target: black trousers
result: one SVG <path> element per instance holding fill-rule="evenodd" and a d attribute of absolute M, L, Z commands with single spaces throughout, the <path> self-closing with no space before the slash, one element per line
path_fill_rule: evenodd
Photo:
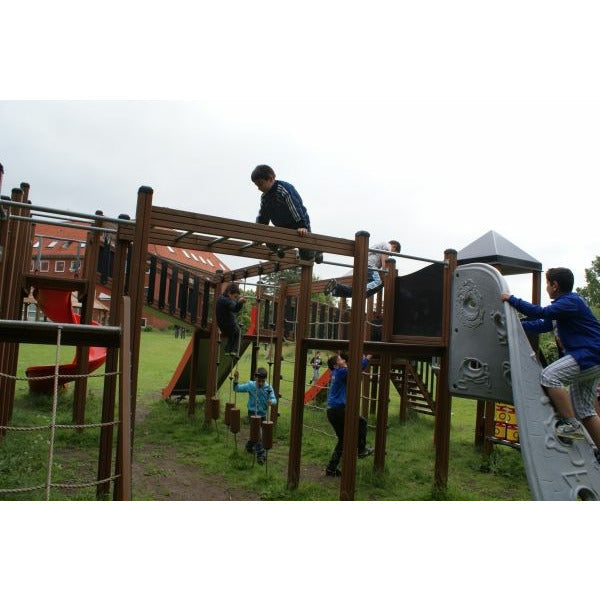
<path fill-rule="evenodd" d="M 331 408 L 327 409 L 327 417 L 335 432 L 338 440 L 331 457 L 327 468 L 334 470 L 337 468 L 342 456 L 344 432 L 345 406 L 337 408 Z M 366 449 L 367 426 L 367 420 L 363 417 L 359 415 L 358 450 L 360 452 Z"/>
<path fill-rule="evenodd" d="M 224 349 L 225 353 L 235 352 L 237 353 L 239 349 L 240 335 L 241 331 L 239 325 L 235 325 L 237 326 L 232 326 L 226 329 L 221 329 L 222 334 L 227 337 L 227 342 Z"/>

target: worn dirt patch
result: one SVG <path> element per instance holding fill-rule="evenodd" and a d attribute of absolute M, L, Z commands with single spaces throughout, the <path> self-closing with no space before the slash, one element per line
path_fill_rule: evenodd
<path fill-rule="evenodd" d="M 200 467 L 178 463 L 175 449 L 169 446 L 141 445 L 135 449 L 132 471 L 134 499 L 147 500 L 161 500 L 182 501 L 193 500 L 200 501 L 261 500 L 257 494 L 230 487 L 225 480 L 213 475 L 206 475 L 202 473 Z"/>

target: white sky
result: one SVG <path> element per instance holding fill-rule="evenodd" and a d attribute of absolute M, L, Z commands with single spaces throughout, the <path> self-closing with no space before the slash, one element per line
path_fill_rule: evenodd
<path fill-rule="evenodd" d="M 370 232 L 373 242 L 396 237 L 408 254 L 440 259 L 445 248 L 461 249 L 490 230 L 496 231 L 547 266 L 569 266 L 576 274 L 576 285 L 585 285 L 584 270 L 598 253 L 596 207 L 599 190 L 600 88 L 596 62 L 599 55 L 598 16 L 593 2 L 520 2 L 494 4 L 483 2 L 344 3 L 334 2 L 234 2 L 190 12 L 185 2 L 106 2 L 84 10 L 78 2 L 28 3 L 2 11 L 3 48 L 15 50 L 2 64 L 2 99 L 0 106 L 0 159 L 6 170 L 3 194 L 24 180 L 31 184 L 31 198 L 39 204 L 134 215 L 137 187 L 149 184 L 155 191 L 155 204 L 249 220 L 256 216 L 260 196 L 248 178 L 255 164 L 270 163 L 280 178 L 294 184 L 306 202 L 314 232 L 350 237 L 361 228 Z M 529 296 L 529 276 L 509 279 L 514 292 Z M 314 271 L 322 277 L 344 273 L 344 269 L 321 266 Z M 399 261 L 399 272 L 415 271 L 421 264 Z M 245 264 L 228 256 L 230 267 Z"/>
<path fill-rule="evenodd" d="M 27 180 L 34 203 L 114 216 L 124 212 L 134 216 L 137 187 L 147 184 L 155 189 L 155 204 L 249 220 L 256 216 L 260 196 L 248 178 L 255 164 L 271 163 L 280 178 L 294 184 L 304 199 L 315 232 L 349 237 L 359 230 L 370 231 L 373 241 L 397 237 L 406 253 L 439 259 L 449 246 L 458 250 L 493 229 L 547 266 L 571 266 L 579 286 L 584 284 L 584 270 L 600 252 L 598 238 L 600 131 L 599 24 L 597 2 L 421 0 L 387 2 L 254 0 L 204 3 L 109 0 L 102 2 L 28 0 L 1 4 L 0 161 L 6 170 L 3 194 Z M 201 547 L 213 549 L 201 536 L 187 535 L 194 558 Z M 460 545 L 466 520 L 455 519 L 453 511 L 444 522 L 461 522 L 461 531 L 447 538 Z M 331 548 L 330 556 L 362 546 L 351 541 Z M 532 577 L 511 580 L 538 586 L 549 578 Z M 529 295 L 529 280 L 513 285 L 513 292 Z M 238 511 L 240 527 L 230 542 L 247 534 L 242 513 Z M 368 567 L 361 581 L 377 594 Z M 324 277 L 344 270 L 317 267 L 316 273 Z M 395 545 L 390 573 L 405 547 Z M 339 521 L 339 506 L 330 522 L 347 523 L 353 514 Z M 425 571 L 419 586 L 435 584 Z M 413 270 L 415 265 L 400 263 L 401 272 Z M 444 592 L 450 576 L 438 578 Z M 493 512 L 478 519 L 493 523 Z M 188 532 L 193 516 L 179 528 Z M 401 520 L 402 536 L 410 524 Z M 396 517 L 390 513 L 385 532 Z"/>

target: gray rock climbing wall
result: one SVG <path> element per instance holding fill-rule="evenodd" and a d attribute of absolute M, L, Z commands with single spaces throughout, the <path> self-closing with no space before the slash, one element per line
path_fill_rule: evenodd
<path fill-rule="evenodd" d="M 520 446 L 529 485 L 535 500 L 600 500 L 600 466 L 595 459 L 591 440 L 580 440 L 569 443 L 562 442 L 554 435 L 556 416 L 548 399 L 539 383 L 541 367 L 521 326 L 517 312 L 508 304 L 500 301 L 500 293 L 509 291 L 505 280 L 496 269 L 485 264 L 475 263 L 458 267 L 454 279 L 449 385 L 452 395 L 514 404 L 518 420 Z"/>

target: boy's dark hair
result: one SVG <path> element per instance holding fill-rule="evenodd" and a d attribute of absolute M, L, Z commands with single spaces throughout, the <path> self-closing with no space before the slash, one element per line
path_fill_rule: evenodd
<path fill-rule="evenodd" d="M 390 240 L 387 242 L 391 245 L 395 245 L 398 249 L 397 252 L 400 252 L 401 250 L 401 245 L 399 241 L 395 240 Z"/>
<path fill-rule="evenodd" d="M 236 283 L 230 283 L 225 289 L 223 293 L 226 295 L 237 294 L 241 293 L 240 290 L 239 285 Z"/>
<path fill-rule="evenodd" d="M 258 367 L 255 372 L 255 378 L 266 379 L 267 379 L 267 370 L 263 367 Z"/>
<path fill-rule="evenodd" d="M 265 180 L 271 177 L 275 178 L 275 172 L 270 166 L 266 165 L 259 165 L 251 172 L 251 179 L 254 183 L 258 180 Z"/>
<path fill-rule="evenodd" d="M 330 370 L 334 370 L 337 365 L 338 357 L 338 355 L 331 355 L 327 360 L 327 365 Z"/>
<path fill-rule="evenodd" d="M 574 276 L 571 270 L 567 268 L 560 267 L 556 268 L 551 268 L 546 271 L 546 280 L 551 283 L 556 282 L 561 292 L 567 293 L 572 291 L 574 283 Z"/>

